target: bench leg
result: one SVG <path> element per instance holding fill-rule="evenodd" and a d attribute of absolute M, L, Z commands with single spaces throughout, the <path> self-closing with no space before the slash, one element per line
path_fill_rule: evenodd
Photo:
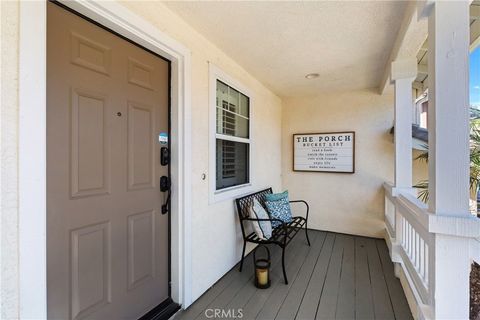
<path fill-rule="evenodd" d="M 246 241 L 244 241 L 242 253 L 242 256 L 239 270 L 240 272 L 242 271 L 244 258 L 246 247 Z"/>
<path fill-rule="evenodd" d="M 307 241 L 309 246 L 310 246 L 310 242 L 308 234 L 307 222 L 305 222 L 305 232 Z"/>
<path fill-rule="evenodd" d="M 288 283 L 285 267 L 285 247 L 282 247 L 282 266 L 284 279 L 286 286 Z"/>

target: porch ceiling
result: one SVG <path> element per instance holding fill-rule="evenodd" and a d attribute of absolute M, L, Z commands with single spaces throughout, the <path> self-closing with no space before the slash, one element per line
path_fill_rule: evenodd
<path fill-rule="evenodd" d="M 357 2 L 227 2 L 191 2 L 165 2 L 168 7 L 179 15 L 197 30 L 240 64 L 249 72 L 280 96 L 288 97 L 312 95 L 324 91 L 349 90 L 378 87 L 407 5 L 407 1 Z M 305 74 L 318 73 L 319 77 L 312 80 L 305 79 Z"/>

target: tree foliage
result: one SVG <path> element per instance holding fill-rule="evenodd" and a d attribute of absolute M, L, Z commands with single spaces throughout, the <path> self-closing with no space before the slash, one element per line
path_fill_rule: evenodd
<path fill-rule="evenodd" d="M 480 185 L 480 119 L 477 117 L 475 115 L 471 121 L 470 138 L 470 190 L 477 193 Z M 418 189 L 418 198 L 424 202 L 427 202 L 429 197 L 428 184 L 428 180 L 422 180 L 413 187 Z M 416 161 L 424 161 L 428 163 L 428 146 L 426 143 L 423 148 L 427 149 L 415 158 Z M 471 113 L 474 115 L 476 113 Z M 477 110 L 474 111 L 478 112 Z"/>

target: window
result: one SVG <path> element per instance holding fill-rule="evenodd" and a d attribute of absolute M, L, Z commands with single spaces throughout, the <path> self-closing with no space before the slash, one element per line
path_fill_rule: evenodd
<path fill-rule="evenodd" d="M 216 83 L 216 190 L 219 190 L 248 183 L 249 179 L 249 99 L 247 96 L 219 80 Z"/>
<path fill-rule="evenodd" d="M 250 174 L 251 170 L 251 136 L 250 132 L 251 122 L 250 118 L 252 101 L 251 96 L 243 86 L 214 66 L 210 63 L 210 83 L 211 125 L 210 162 L 210 198 L 211 202 L 226 200 L 247 192 L 251 184 Z"/>
<path fill-rule="evenodd" d="M 416 99 L 413 110 L 414 110 L 413 120 L 413 124 L 419 126 L 420 128 L 427 129 L 428 101 L 428 90 L 427 90 L 417 99 Z"/>

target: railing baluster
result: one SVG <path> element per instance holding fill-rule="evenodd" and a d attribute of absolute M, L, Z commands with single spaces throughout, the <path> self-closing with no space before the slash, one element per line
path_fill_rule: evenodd
<path fill-rule="evenodd" d="M 390 233 L 392 244 L 396 242 L 395 256 L 400 260 L 404 272 L 408 274 L 412 284 L 421 298 L 424 304 L 429 304 L 432 300 L 432 289 L 429 284 L 430 280 L 429 278 L 431 273 L 429 269 L 431 264 L 430 249 L 429 245 L 433 245 L 429 230 L 425 227 L 425 218 L 428 213 L 425 205 L 409 194 L 401 194 L 395 197 L 392 196 L 391 189 L 385 188 L 386 192 L 390 192 L 390 194 L 385 196 L 385 222 L 390 231 L 395 230 L 395 235 Z M 393 228 L 396 222 L 398 224 L 397 228 Z"/>
<path fill-rule="evenodd" d="M 425 267 L 424 269 L 425 263 L 425 252 L 424 248 L 425 244 L 424 240 L 420 237 L 419 254 L 420 259 L 419 264 L 419 272 L 423 280 L 425 277 Z"/>
<path fill-rule="evenodd" d="M 428 288 L 429 280 L 429 261 L 429 247 L 427 243 L 425 246 L 425 282 L 427 285 Z"/>
<path fill-rule="evenodd" d="M 410 223 L 408 223 L 409 229 L 409 255 L 411 259 L 412 257 L 412 227 Z"/>
<path fill-rule="evenodd" d="M 416 254 L 415 263 L 417 270 L 419 270 L 420 262 L 420 243 L 419 245 L 420 238 L 419 234 L 416 231 L 416 237 L 415 241 L 416 245 Z"/>

